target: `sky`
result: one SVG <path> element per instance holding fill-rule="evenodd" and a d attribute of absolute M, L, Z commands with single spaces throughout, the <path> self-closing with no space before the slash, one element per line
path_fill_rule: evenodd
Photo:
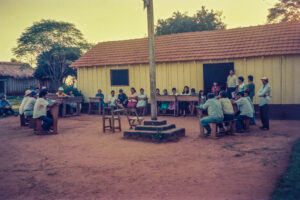
<path fill-rule="evenodd" d="M 143 8 L 143 4 L 142 0 L 0 0 L 0 61 L 10 61 L 13 56 L 11 49 L 16 46 L 16 42 L 18 38 L 25 29 L 41 19 L 50 19 L 69 22 L 74 24 L 84 35 L 88 42 L 95 43 L 106 41 L 120 40 L 145 37 L 147 36 L 147 19 L 146 12 Z M 223 11 L 224 21 L 228 28 L 251 26 L 265 24 L 268 11 L 278 0 L 154 0 L 154 20 L 163 19 L 170 17 L 174 11 L 186 12 L 191 16 L 204 5 L 206 8 Z"/>

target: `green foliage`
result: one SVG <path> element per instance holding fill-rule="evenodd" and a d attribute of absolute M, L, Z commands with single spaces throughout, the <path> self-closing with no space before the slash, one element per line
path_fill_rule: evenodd
<path fill-rule="evenodd" d="M 78 89 L 71 86 L 67 86 L 65 85 L 63 86 L 64 90 L 64 93 L 68 94 L 70 90 L 71 91 L 72 91 L 75 97 L 76 96 L 84 96 L 82 94 Z"/>
<path fill-rule="evenodd" d="M 273 23 L 284 22 L 295 21 L 300 20 L 300 0 L 279 0 L 279 2 L 274 5 L 274 7 L 269 9 L 269 13 L 267 17 L 268 24 L 269 23 Z"/>
<path fill-rule="evenodd" d="M 293 148 L 291 159 L 291 163 L 287 170 L 283 175 L 278 182 L 278 185 L 271 198 L 271 200 L 295 200 L 300 199 L 300 139 L 298 139 L 294 145 Z"/>
<path fill-rule="evenodd" d="M 38 55 L 43 54 L 41 53 L 47 52 L 54 48 L 69 47 L 74 47 L 78 48 L 82 50 L 86 50 L 90 48 L 90 44 L 83 38 L 83 34 L 76 28 L 74 24 L 69 23 L 60 21 L 48 20 L 42 20 L 38 22 L 35 22 L 32 26 L 25 29 L 25 30 L 17 41 L 17 47 L 13 48 L 13 53 L 19 58 L 26 59 L 36 59 Z"/>
<path fill-rule="evenodd" d="M 61 82 L 61 81 L 69 75 L 73 76 L 77 75 L 76 71 L 72 68 L 69 67 L 72 62 L 79 58 L 81 54 L 81 50 L 79 48 L 71 47 L 64 47 L 60 48 L 54 48 L 47 52 L 45 52 L 38 56 L 38 65 L 33 75 L 37 78 L 55 78 Z"/>
<path fill-rule="evenodd" d="M 197 11 L 197 13 L 196 14 L 192 16 L 188 16 L 187 13 L 181 13 L 178 11 L 173 13 L 172 17 L 165 19 L 159 19 L 157 23 L 156 30 L 156 35 L 162 35 L 178 33 L 187 32 L 192 32 L 210 30 L 218 30 L 225 29 L 226 25 L 222 22 L 222 12 L 212 10 L 210 11 L 203 6 L 202 6 L 201 10 Z"/>

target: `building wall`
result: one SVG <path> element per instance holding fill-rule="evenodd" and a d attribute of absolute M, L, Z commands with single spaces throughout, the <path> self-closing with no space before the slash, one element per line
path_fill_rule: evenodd
<path fill-rule="evenodd" d="M 25 79 L 27 78 L 21 79 L 17 79 L 9 77 L 6 82 L 6 94 L 9 95 L 23 95 L 25 91 L 25 90 L 30 89 L 36 89 L 38 86 L 38 80 L 33 78 Z"/>
<path fill-rule="evenodd" d="M 214 60 L 187 62 L 165 63 L 157 64 L 157 86 L 161 91 L 166 88 L 170 92 L 172 87 L 176 87 L 179 93 L 181 92 L 184 86 L 187 85 L 198 90 L 203 89 L 203 64 L 210 63 L 234 62 L 234 66 L 237 76 L 244 76 L 245 79 L 250 74 L 254 76 L 254 82 L 256 85 L 256 93 L 261 86 L 260 78 L 264 76 L 269 77 L 272 90 L 272 104 L 300 104 L 300 90 L 296 88 L 300 83 L 300 55 L 296 55 L 294 56 L 283 56 L 261 57 L 238 59 Z M 117 91 L 121 88 L 128 94 L 131 87 L 135 87 L 137 90 L 141 88 L 145 88 L 145 93 L 149 95 L 150 86 L 149 85 L 149 74 L 148 65 L 144 64 L 140 65 L 114 66 L 100 67 L 82 67 L 78 69 L 78 87 L 82 92 L 86 98 L 94 96 L 97 92 L 98 89 L 102 89 L 106 100 L 112 89 Z M 129 86 L 117 87 L 112 87 L 110 83 L 110 69 L 129 69 Z M 255 96 L 255 103 L 258 103 L 258 98 Z"/>

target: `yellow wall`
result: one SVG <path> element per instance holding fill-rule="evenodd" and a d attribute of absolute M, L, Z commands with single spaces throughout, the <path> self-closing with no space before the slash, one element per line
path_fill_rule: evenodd
<path fill-rule="evenodd" d="M 254 75 L 254 82 L 256 85 L 256 93 L 261 86 L 260 78 L 264 76 L 269 77 L 271 88 L 272 86 L 272 104 L 300 104 L 300 89 L 298 88 L 300 84 L 300 56 L 283 56 L 261 57 L 238 59 L 234 59 L 186 62 L 168 63 L 163 63 L 157 64 L 157 86 L 161 91 L 166 88 L 170 92 L 172 87 L 176 87 L 178 91 L 182 91 L 183 87 L 187 84 L 190 88 L 194 88 L 198 91 L 203 88 L 203 64 L 208 63 L 213 63 L 234 62 L 234 66 L 237 76 L 242 76 L 246 79 L 249 74 Z M 103 91 L 106 101 L 112 89 L 117 92 L 121 88 L 128 94 L 131 87 L 134 87 L 138 90 L 144 87 L 146 95 L 150 93 L 148 65 L 140 65 L 117 66 L 99 67 L 82 67 L 78 69 L 78 88 L 86 98 L 94 96 L 99 88 Z M 110 86 L 110 69 L 129 69 L 129 82 L 130 86 L 114 87 Z M 255 103 L 259 103 L 257 97 L 255 97 Z"/>

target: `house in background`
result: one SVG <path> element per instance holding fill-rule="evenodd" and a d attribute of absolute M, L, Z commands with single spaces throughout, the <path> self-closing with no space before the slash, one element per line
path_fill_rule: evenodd
<path fill-rule="evenodd" d="M 176 87 L 180 93 L 185 85 L 198 91 L 204 89 L 207 93 L 212 85 L 213 81 L 217 81 L 226 90 L 226 79 L 230 69 L 235 69 L 237 76 L 244 76 L 246 81 L 248 75 L 253 75 L 256 86 L 256 93 L 261 86 L 260 77 L 268 76 L 272 87 L 271 116 L 278 119 L 300 119 L 300 92 L 299 88 L 300 82 L 300 22 L 290 22 L 282 23 L 224 30 L 194 32 L 159 36 L 155 37 L 156 71 L 156 84 L 160 91 L 166 89 L 170 92 L 172 87 Z M 71 67 L 77 68 L 78 78 L 78 88 L 86 98 L 94 95 L 101 88 L 107 100 L 111 90 L 118 91 L 121 87 L 128 94 L 131 86 L 138 90 L 144 88 L 146 94 L 150 95 L 149 67 L 148 42 L 147 38 L 120 41 L 104 42 L 98 44 L 72 64 Z M 256 95 L 254 101 L 258 104 L 258 99 Z"/>
<path fill-rule="evenodd" d="M 23 63 L 7 62 L 0 62 L 0 94 L 13 95 L 23 95 L 25 90 L 30 89 L 35 89 L 39 87 L 39 83 L 38 79 L 34 78 L 33 75 L 34 69 L 32 68 L 28 65 Z"/>

